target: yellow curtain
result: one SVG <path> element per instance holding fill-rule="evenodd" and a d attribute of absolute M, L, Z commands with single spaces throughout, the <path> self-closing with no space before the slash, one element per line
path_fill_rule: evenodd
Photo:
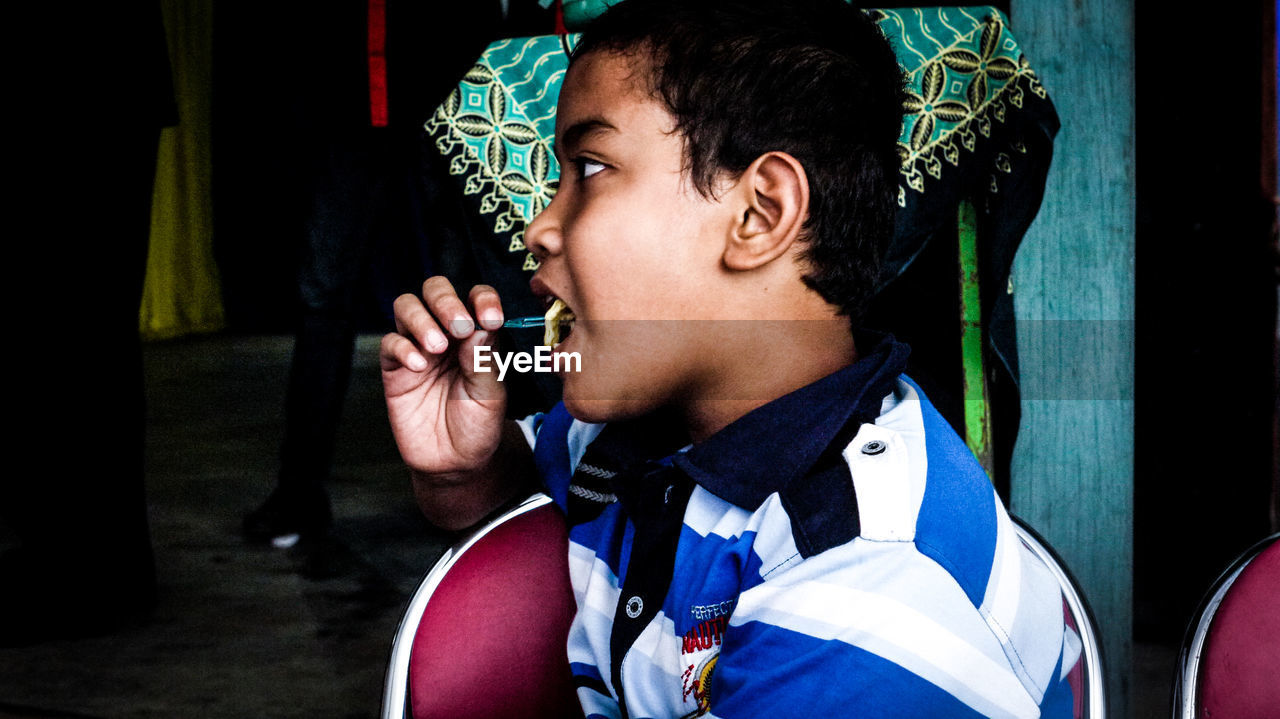
<path fill-rule="evenodd" d="M 218 272 L 212 248 L 211 152 L 212 0 L 162 0 L 180 122 L 177 126 L 163 129 L 160 141 L 153 201 L 148 264 L 139 324 L 143 339 L 162 339 L 222 329 L 225 323 Z"/>

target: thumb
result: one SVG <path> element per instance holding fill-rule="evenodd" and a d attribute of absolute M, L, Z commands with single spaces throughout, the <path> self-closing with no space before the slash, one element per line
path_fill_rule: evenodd
<path fill-rule="evenodd" d="M 459 344 L 458 348 L 457 361 L 464 383 L 464 390 L 471 399 L 483 401 L 490 400 L 497 400 L 505 398 L 505 390 L 498 378 L 499 374 L 494 355 L 496 334 L 483 330 L 477 330 Z"/>

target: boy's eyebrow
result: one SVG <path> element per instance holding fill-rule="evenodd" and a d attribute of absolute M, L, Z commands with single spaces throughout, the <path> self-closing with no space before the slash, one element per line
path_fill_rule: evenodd
<path fill-rule="evenodd" d="M 600 117 L 591 117 L 576 122 L 565 130 L 560 138 L 555 141 L 554 153 L 559 156 L 563 153 L 572 154 L 585 136 L 602 131 L 617 131 L 617 127 Z"/>

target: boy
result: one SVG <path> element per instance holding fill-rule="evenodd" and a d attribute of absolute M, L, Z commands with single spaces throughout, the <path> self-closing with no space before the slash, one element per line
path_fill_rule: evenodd
<path fill-rule="evenodd" d="M 444 278 L 427 279 L 422 296 L 396 300 L 397 332 L 384 338 L 381 359 L 390 419 L 424 514 L 442 527 L 465 528 L 531 485 L 533 468 L 570 523 L 569 565 L 577 606 L 567 651 L 586 716 L 631 717 L 846 715 L 880 717 L 1069 716 L 1072 694 L 1064 678 L 1078 656 L 1054 579 L 1024 550 L 977 461 L 902 372 L 908 350 L 891 338 L 850 333 L 874 283 L 880 251 L 892 227 L 902 76 L 886 40 L 864 15 L 839 0 L 626 0 L 588 27 L 564 80 L 556 121 L 556 152 L 563 170 L 556 199 L 526 229 L 526 242 L 541 264 L 531 284 L 536 295 L 566 304 L 578 318 L 557 350 L 581 355 L 581 371 L 565 372 L 562 405 L 519 423 L 504 423 L 505 395 L 495 373 L 477 369 L 475 347 L 488 346 L 503 317 L 499 299 L 490 287 L 473 288 L 465 305 Z"/>

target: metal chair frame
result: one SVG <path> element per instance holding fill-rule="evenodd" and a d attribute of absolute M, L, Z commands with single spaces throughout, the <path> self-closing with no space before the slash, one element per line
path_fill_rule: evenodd
<path fill-rule="evenodd" d="M 410 660 L 416 632 L 429 601 L 444 578 L 465 553 L 495 529 L 515 518 L 552 502 L 551 497 L 540 492 L 530 496 L 514 507 L 482 525 L 447 549 L 421 580 L 410 601 L 393 640 L 390 658 L 385 680 L 381 719 L 409 719 L 411 712 L 409 706 L 409 690 Z"/>
<path fill-rule="evenodd" d="M 409 708 L 409 664 L 417 628 L 431 598 L 447 574 L 466 552 L 494 530 L 514 518 L 550 503 L 552 498 L 539 491 L 475 530 L 448 548 L 425 575 L 414 592 L 394 637 L 385 680 L 381 719 L 408 719 L 411 715 Z M 1069 612 L 1075 618 L 1082 645 L 1082 658 L 1084 662 L 1084 719 L 1106 719 L 1105 684 L 1101 646 L 1093 613 L 1061 558 L 1040 535 L 1019 518 L 1012 517 L 1020 540 L 1047 566 L 1060 585 Z M 1240 564 L 1231 575 L 1232 581 L 1244 564 Z M 1221 599 L 1220 593 L 1214 597 L 1214 609 Z M 1265 542 L 1255 548 L 1260 551 Z"/>
<path fill-rule="evenodd" d="M 1083 677 L 1083 713 L 1081 719 L 1105 719 L 1107 711 L 1103 652 L 1094 615 L 1083 594 L 1078 583 L 1066 568 L 1066 564 L 1044 539 L 1023 520 L 1014 515 L 1013 519 L 1019 538 L 1049 569 L 1060 585 L 1068 610 L 1075 620 L 1082 644 L 1081 658 L 1084 662 Z"/>
<path fill-rule="evenodd" d="M 1200 714 L 1198 704 L 1198 687 L 1202 656 L 1211 626 L 1219 608 L 1228 592 L 1244 569 L 1264 550 L 1280 538 L 1280 533 L 1275 533 L 1251 546 L 1238 556 L 1211 586 L 1193 616 L 1180 648 L 1173 688 L 1172 715 L 1174 719 L 1196 719 Z"/>

